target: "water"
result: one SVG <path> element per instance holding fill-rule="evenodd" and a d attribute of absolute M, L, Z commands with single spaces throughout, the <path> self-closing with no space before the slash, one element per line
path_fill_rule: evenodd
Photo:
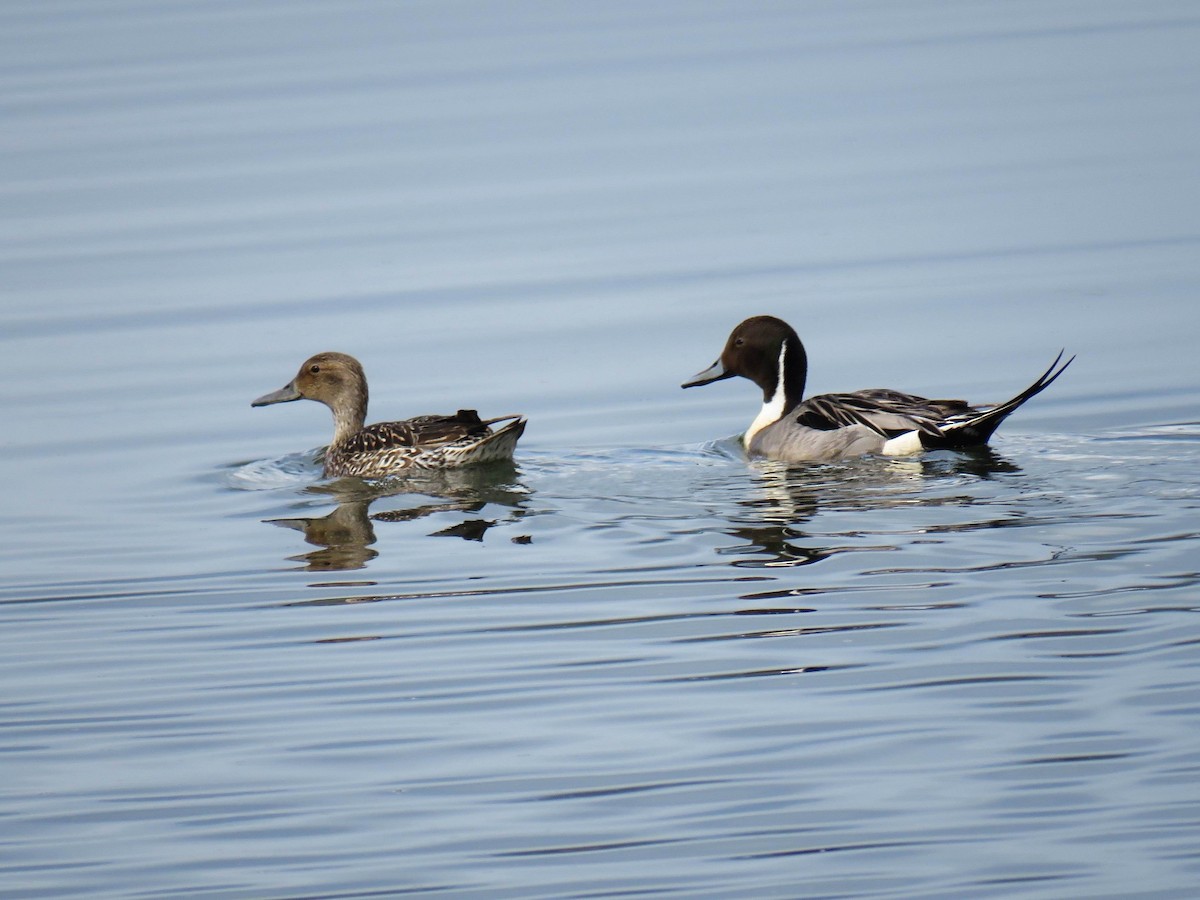
<path fill-rule="evenodd" d="M 0 883 L 10 897 L 585 897 L 1193 897 L 1200 872 L 1198 377 L 1200 234 L 1199 20 L 1190 4 L 618 4 L 118 3 L 8 3 L 0 14 L 0 195 L 5 501 L 0 510 Z M 1065 376 L 1003 426 L 990 452 L 798 467 L 744 461 L 730 437 L 755 414 L 755 389 L 742 381 L 682 392 L 677 384 L 712 361 L 732 324 L 760 311 L 787 317 L 807 340 L 812 391 L 885 386 L 992 402 L 1016 392 L 1064 346 L 1079 357 Z M 515 464 L 374 485 L 320 479 L 311 453 L 329 434 L 328 414 L 314 404 L 249 409 L 321 349 L 349 351 L 365 362 L 376 420 L 461 407 L 531 417 Z"/>

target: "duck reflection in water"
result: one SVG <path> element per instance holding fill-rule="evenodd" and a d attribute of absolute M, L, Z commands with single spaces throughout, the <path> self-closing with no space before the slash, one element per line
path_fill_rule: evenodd
<path fill-rule="evenodd" d="M 372 483 L 356 478 L 344 478 L 329 484 L 311 486 L 306 493 L 331 497 L 338 503 L 334 510 L 323 516 L 267 519 L 268 523 L 302 532 L 306 542 L 320 549 L 287 558 L 302 563 L 308 571 L 331 571 L 361 569 L 377 556 L 375 522 L 412 522 L 437 513 L 458 512 L 468 514 L 461 521 L 429 534 L 481 541 L 490 527 L 519 520 L 524 514 L 529 492 L 518 480 L 516 466 L 510 461 L 468 468 L 429 471 L 402 478 Z M 435 497 L 436 501 L 370 513 L 370 506 L 378 501 L 399 496 Z M 509 509 L 502 520 L 471 516 L 490 505 Z"/>
<path fill-rule="evenodd" d="M 986 481 L 997 475 L 1018 473 L 1020 469 L 987 446 L 964 451 L 931 453 L 920 457 L 888 458 L 869 457 L 846 462 L 793 464 L 774 461 L 753 462 L 752 467 L 759 477 L 759 496 L 738 501 L 739 507 L 748 511 L 745 519 L 732 521 L 726 533 L 742 542 L 719 550 L 720 554 L 734 557 L 730 565 L 746 568 L 798 567 L 817 563 L 844 551 L 892 548 L 829 545 L 827 534 L 818 546 L 801 526 L 823 510 L 884 509 L 930 505 L 972 505 L 978 500 L 969 493 L 927 493 L 927 488 L 941 480 L 965 476 Z M 973 530 L 983 527 L 1000 527 L 1009 523 L 991 518 L 963 526 L 948 526 L 947 530 Z"/>

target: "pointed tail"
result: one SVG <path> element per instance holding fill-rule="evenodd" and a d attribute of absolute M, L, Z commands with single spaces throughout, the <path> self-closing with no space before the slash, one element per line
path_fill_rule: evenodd
<path fill-rule="evenodd" d="M 959 449 L 986 444 L 997 427 L 1013 412 L 1027 401 L 1049 387 L 1074 360 L 1074 356 L 1059 365 L 1065 351 L 1060 351 L 1057 357 L 1042 375 L 1022 392 L 1005 402 L 984 411 L 951 422 L 941 427 L 941 434 L 920 433 L 921 442 L 926 449 Z"/>
<path fill-rule="evenodd" d="M 488 420 L 482 420 L 482 424 L 488 426 L 501 422 L 512 420 L 516 420 L 525 418 L 520 414 L 509 414 L 487 419 Z"/>
<path fill-rule="evenodd" d="M 517 443 L 526 428 L 527 420 L 519 414 L 484 420 L 487 425 L 511 419 L 508 424 L 470 444 L 448 448 L 446 452 L 447 465 L 454 466 L 483 463 L 512 458 Z"/>

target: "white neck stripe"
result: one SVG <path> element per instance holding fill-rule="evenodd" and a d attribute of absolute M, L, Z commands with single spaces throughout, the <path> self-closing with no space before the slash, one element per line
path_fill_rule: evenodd
<path fill-rule="evenodd" d="M 777 368 L 777 385 L 771 400 L 765 401 L 758 415 L 751 424 L 744 437 L 744 442 L 748 447 L 752 438 L 761 430 L 779 420 L 783 414 L 786 401 L 784 367 L 787 345 L 785 340 L 781 345 Z"/>

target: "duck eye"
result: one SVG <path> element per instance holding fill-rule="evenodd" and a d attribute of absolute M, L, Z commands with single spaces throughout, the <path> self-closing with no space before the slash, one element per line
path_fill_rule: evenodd
<path fill-rule="evenodd" d="M 315 364 L 311 366 L 309 371 L 313 374 L 316 374 L 320 373 L 321 369 L 319 365 Z"/>
<path fill-rule="evenodd" d="M 735 346 L 743 346 L 745 342 L 743 337 L 738 337 L 735 341 Z"/>

